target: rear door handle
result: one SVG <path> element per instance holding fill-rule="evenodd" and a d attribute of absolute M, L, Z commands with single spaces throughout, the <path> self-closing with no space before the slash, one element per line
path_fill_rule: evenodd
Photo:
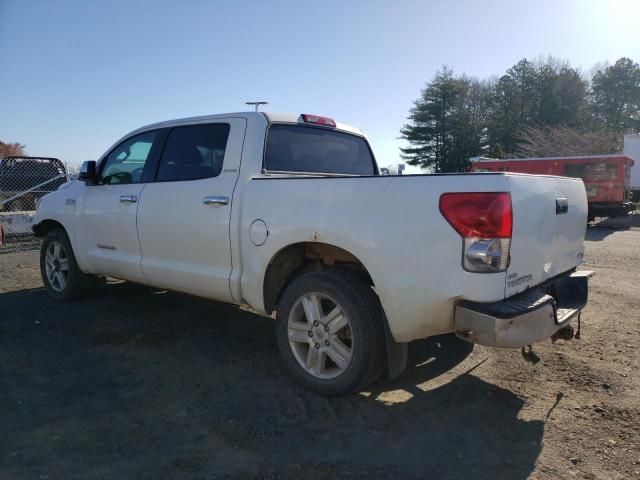
<path fill-rule="evenodd" d="M 203 203 L 206 205 L 228 205 L 229 201 L 229 197 L 225 196 L 207 196 L 203 197 Z"/>
<path fill-rule="evenodd" d="M 122 195 L 119 197 L 119 201 L 122 203 L 136 203 L 137 201 L 137 196 L 135 195 Z"/>

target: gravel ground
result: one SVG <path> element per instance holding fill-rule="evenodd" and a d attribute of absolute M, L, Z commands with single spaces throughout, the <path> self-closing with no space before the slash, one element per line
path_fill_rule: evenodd
<path fill-rule="evenodd" d="M 306 478 L 473 478 L 486 479 L 557 478 L 640 479 L 640 381 L 638 348 L 640 344 L 640 214 L 625 227 L 590 227 L 586 244 L 587 267 L 596 271 L 583 319 L 581 340 L 540 343 L 533 348 L 541 360 L 535 365 L 524 361 L 519 351 L 501 351 L 467 345 L 448 335 L 411 344 L 409 369 L 396 381 L 380 380 L 367 392 L 346 398 L 326 399 L 305 391 L 292 382 L 280 364 L 273 335 L 272 320 L 235 307 L 115 281 L 96 294 L 72 304 L 54 303 L 45 294 L 38 274 L 37 252 L 20 250 L 0 254 L 0 479 Z"/>

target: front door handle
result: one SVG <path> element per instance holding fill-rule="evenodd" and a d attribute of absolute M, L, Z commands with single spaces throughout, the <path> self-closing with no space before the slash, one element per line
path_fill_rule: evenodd
<path fill-rule="evenodd" d="M 206 205 L 228 205 L 229 203 L 229 197 L 225 196 L 205 196 L 203 199 L 203 203 Z"/>
<path fill-rule="evenodd" d="M 137 196 L 135 195 L 122 195 L 119 197 L 119 201 L 122 203 L 136 203 L 137 201 Z"/>

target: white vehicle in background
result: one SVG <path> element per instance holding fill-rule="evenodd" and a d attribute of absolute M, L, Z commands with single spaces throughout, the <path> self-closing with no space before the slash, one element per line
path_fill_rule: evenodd
<path fill-rule="evenodd" d="M 631 201 L 636 203 L 640 202 L 640 134 L 629 134 L 624 136 L 624 154 L 630 156 L 634 161 L 634 166 L 631 167 L 630 176 L 630 183 Z"/>
<path fill-rule="evenodd" d="M 381 176 L 363 132 L 325 117 L 304 114 L 238 113 L 184 119 L 145 126 L 121 138 L 98 162 L 85 162 L 78 180 L 43 198 L 35 217 L 34 233 L 42 237 L 41 270 L 46 291 L 57 300 L 71 300 L 108 276 L 236 304 L 245 304 L 266 315 L 276 312 L 276 337 L 285 366 L 301 384 L 325 395 L 345 394 L 364 388 L 385 370 L 394 377 L 405 368 L 407 342 L 452 331 L 469 342 L 516 349 L 550 337 L 572 338 L 574 321 L 587 301 L 587 273 L 575 271 L 582 259 L 587 213 L 586 193 L 581 179 L 505 173 L 395 176 Z"/>

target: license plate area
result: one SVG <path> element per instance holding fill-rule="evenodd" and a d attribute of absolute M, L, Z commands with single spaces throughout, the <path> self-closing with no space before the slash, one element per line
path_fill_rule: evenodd
<path fill-rule="evenodd" d="M 588 298 L 588 279 L 593 272 L 575 272 L 571 275 L 566 274 L 548 281 L 541 285 L 542 290 L 554 299 L 555 305 L 555 319 L 557 325 L 563 323 L 579 311 L 586 305 Z"/>

